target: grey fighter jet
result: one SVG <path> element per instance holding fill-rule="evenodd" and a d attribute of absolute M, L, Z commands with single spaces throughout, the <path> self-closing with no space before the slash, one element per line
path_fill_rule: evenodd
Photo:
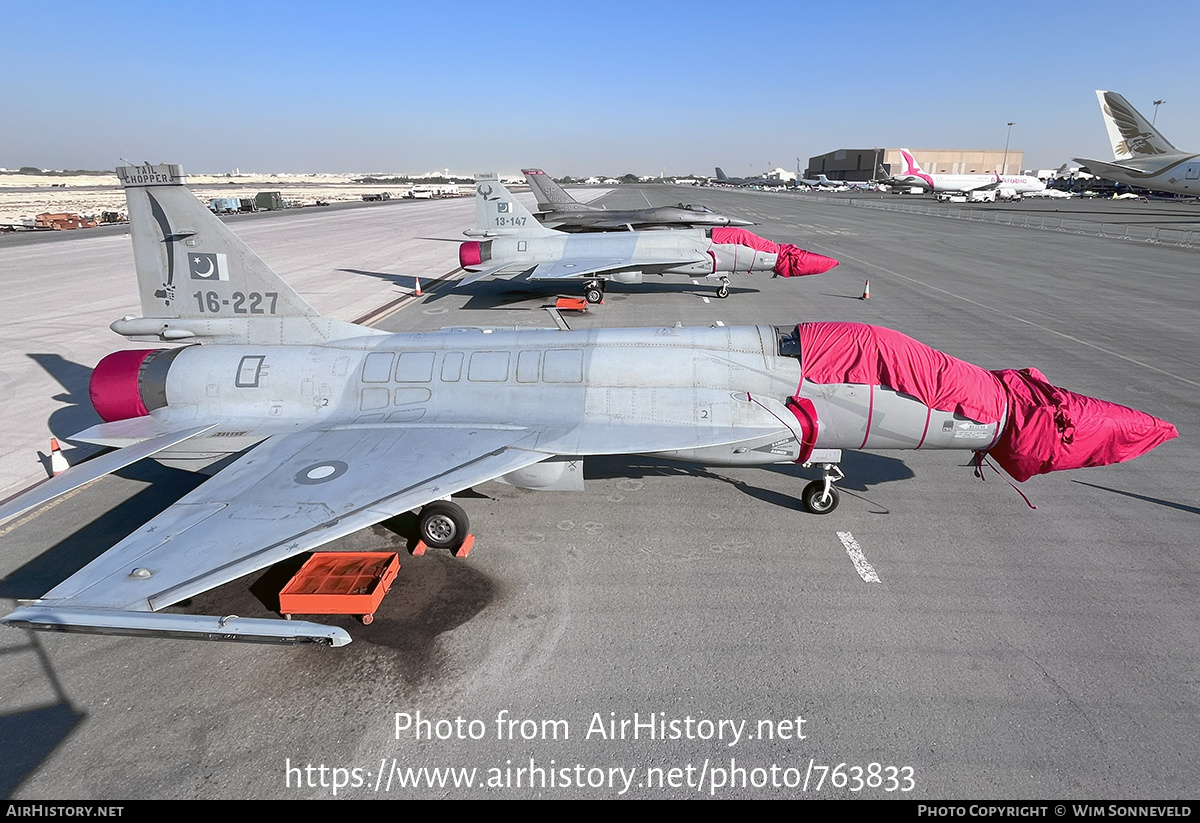
<path fill-rule="evenodd" d="M 755 225 L 752 221 L 742 220 L 715 213 L 703 205 L 681 203 L 677 206 L 653 207 L 642 209 L 606 209 L 578 202 L 541 169 L 524 169 L 523 173 L 537 199 L 539 212 L 536 218 L 545 226 L 566 231 L 589 231 L 621 229 L 690 228 L 717 226 L 745 227 Z"/>
<path fill-rule="evenodd" d="M 303 621 L 161 613 L 165 607 L 401 513 L 419 509 L 420 536 L 431 547 L 456 548 L 469 532 L 467 513 L 447 497 L 490 479 L 538 490 L 582 489 L 580 457 L 605 454 L 650 454 L 714 465 L 749 466 L 791 462 L 822 465 L 824 477 L 805 486 L 801 500 L 816 514 L 835 509 L 840 448 L 985 448 L 998 458 L 1032 458 L 1037 464 L 1015 464 L 1021 473 L 1128 459 L 1175 435 L 1172 427 L 1139 412 L 1129 426 L 1076 416 L 1065 394 L 1054 395 L 1057 408 L 1039 417 L 1000 389 L 1002 379 L 892 332 L 858 324 L 562 331 L 541 329 L 390 334 L 320 316 L 187 190 L 179 166 L 119 167 L 128 201 L 142 315 L 113 322 L 115 332 L 155 347 L 115 352 L 96 365 L 89 389 L 102 422 L 69 439 L 115 447 L 0 506 L 0 523 L 145 457 L 193 470 L 225 463 L 213 476 L 40 598 L 24 601 L 1 622 L 34 629 L 262 642 L 343 645 L 351 638 L 342 628 Z M 1016 436 L 1040 419 L 1043 425 L 1071 424 L 1080 453 L 1027 455 Z"/>
<path fill-rule="evenodd" d="M 458 282 L 462 286 L 484 278 L 523 276 L 533 281 L 583 281 L 586 299 L 591 303 L 602 302 L 606 279 L 628 284 L 642 283 L 645 275 L 677 275 L 718 280 L 717 296 L 723 298 L 729 294 L 729 274 L 772 271 L 785 276 L 821 273 L 838 264 L 833 259 L 787 246 L 780 246 L 736 228 L 684 229 L 673 231 L 635 231 L 571 234 L 544 227 L 500 182 L 496 174 L 476 175 L 476 226 L 463 234 L 490 239 L 462 243 L 459 250 L 460 265 L 470 273 Z M 789 262 L 798 258 L 793 251 L 803 253 L 803 265 L 793 267 Z M 723 240 L 723 233 L 729 233 L 732 239 Z"/>

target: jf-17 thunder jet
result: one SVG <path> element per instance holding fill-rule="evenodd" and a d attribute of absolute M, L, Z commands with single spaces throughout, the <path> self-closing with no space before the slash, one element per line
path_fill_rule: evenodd
<path fill-rule="evenodd" d="M 1175 147 L 1120 94 L 1097 89 L 1097 96 L 1110 140 L 1114 157 L 1113 161 L 1100 161 L 1082 158 L 1074 158 L 1089 173 L 1114 181 L 1152 190 L 1196 196 L 1200 194 L 1200 155 L 1182 152 Z"/>
<path fill-rule="evenodd" d="M 539 213 L 535 216 L 545 226 L 566 231 L 629 230 L 664 228 L 690 228 L 720 226 L 744 227 L 754 225 L 751 221 L 741 220 L 716 213 L 701 205 L 681 203 L 677 206 L 651 207 L 640 209 L 607 209 L 578 202 L 541 169 L 524 169 L 523 174 L 537 200 Z"/>
<path fill-rule="evenodd" d="M 729 295 L 729 273 L 769 272 L 788 277 L 822 273 L 838 265 L 838 261 L 788 244 L 776 244 L 741 228 L 719 226 L 707 229 L 566 233 L 543 226 L 500 182 L 496 174 L 476 175 L 476 226 L 463 232 L 466 236 L 489 238 L 460 244 L 459 263 L 468 273 L 457 285 L 466 285 L 488 277 L 525 277 L 532 281 L 582 281 L 588 303 L 602 303 L 607 279 L 626 284 L 642 284 L 645 275 L 674 275 L 718 280 L 717 296 L 723 298 Z"/>
<path fill-rule="evenodd" d="M 115 449 L 73 467 L 0 506 L 0 523 L 143 458 L 213 473 L 210 478 L 38 599 L 26 600 L 1 620 L 10 626 L 49 630 L 169 636 L 219 640 L 344 645 L 351 637 L 342 628 L 305 621 L 161 612 L 188 598 L 401 513 L 418 510 L 420 536 L 431 547 L 455 548 L 469 532 L 468 515 L 449 496 L 492 479 L 531 489 L 582 490 L 579 458 L 610 454 L 646 454 L 722 467 L 796 463 L 821 466 L 824 476 L 802 489 L 801 500 L 815 514 L 835 510 L 841 449 L 964 449 L 989 454 L 1019 480 L 1051 470 L 1128 460 L 1176 435 L 1173 426 L 1149 415 L 1053 387 L 1036 370 L 990 372 L 943 354 L 889 329 L 851 323 L 701 328 L 460 330 L 391 334 L 320 316 L 190 193 L 178 165 L 117 168 L 127 194 L 142 316 L 117 319 L 112 330 L 155 347 L 108 354 L 94 369 L 88 392 L 102 422 L 68 439 Z"/>

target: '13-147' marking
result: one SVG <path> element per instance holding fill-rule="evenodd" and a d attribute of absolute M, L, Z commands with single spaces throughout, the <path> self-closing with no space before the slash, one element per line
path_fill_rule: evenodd
<path fill-rule="evenodd" d="M 278 293 L 271 292 L 263 293 L 251 292 L 247 295 L 241 292 L 234 292 L 232 298 L 232 309 L 234 314 L 274 314 L 276 310 Z M 220 313 L 223 304 L 229 306 L 230 300 L 222 300 L 215 291 L 203 292 L 198 291 L 193 296 L 197 301 L 200 312 Z M 263 305 L 264 299 L 269 301 L 269 306 L 264 310 Z"/>

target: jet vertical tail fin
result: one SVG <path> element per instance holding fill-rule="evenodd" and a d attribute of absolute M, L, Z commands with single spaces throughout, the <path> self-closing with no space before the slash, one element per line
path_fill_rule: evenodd
<path fill-rule="evenodd" d="M 1097 90 L 1096 93 L 1113 150 L 1114 159 L 1118 161 L 1180 153 L 1179 151 L 1121 95 L 1115 92 Z"/>
<path fill-rule="evenodd" d="M 729 178 L 727 176 L 720 167 L 715 167 L 716 178 L 718 182 L 723 182 L 728 181 Z"/>
<path fill-rule="evenodd" d="M 202 318 L 252 316 L 314 317 L 318 314 L 186 187 L 186 179 L 179 164 L 121 166 L 115 170 L 125 188 L 142 310 L 147 318 Z"/>
<path fill-rule="evenodd" d="M 465 233 L 469 236 L 523 236 L 527 237 L 554 236 L 561 233 L 545 227 L 535 219 L 525 206 L 518 201 L 500 181 L 496 173 L 476 174 L 476 226 Z"/>
<path fill-rule="evenodd" d="M 120 319 L 110 326 L 118 333 L 136 340 L 160 340 L 182 342 L 242 342 L 265 339 L 292 343 L 321 342 L 329 339 L 378 333 L 373 330 L 320 315 L 284 281 L 186 187 L 182 167 L 174 164 L 117 167 L 116 172 L 124 187 L 128 207 L 140 301 L 144 317 Z"/>
<path fill-rule="evenodd" d="M 522 173 L 537 199 L 539 211 L 544 212 L 587 211 L 593 210 L 576 200 L 543 171 L 539 169 L 523 169 Z"/>

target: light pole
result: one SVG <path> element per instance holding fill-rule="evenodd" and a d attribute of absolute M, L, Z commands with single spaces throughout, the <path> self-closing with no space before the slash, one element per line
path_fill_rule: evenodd
<path fill-rule="evenodd" d="M 1007 174 L 1007 156 L 1011 134 L 1011 129 L 1015 122 L 1008 122 L 1007 125 L 1008 129 L 1006 138 L 1006 142 L 1002 164 L 1001 174 Z"/>
<path fill-rule="evenodd" d="M 1157 112 L 1160 105 L 1167 101 L 1161 99 L 1153 101 L 1154 109 L 1154 114 L 1152 118 L 1152 126 L 1156 120 Z"/>

